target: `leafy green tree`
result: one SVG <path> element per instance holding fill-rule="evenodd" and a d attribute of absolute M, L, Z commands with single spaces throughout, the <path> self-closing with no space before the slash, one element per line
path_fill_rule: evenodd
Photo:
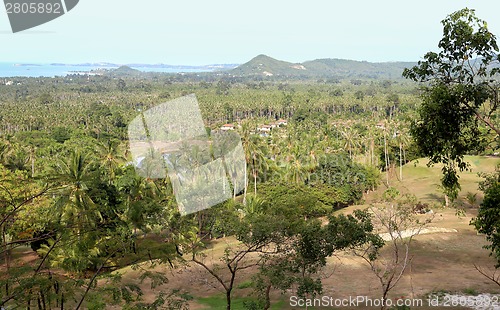
<path fill-rule="evenodd" d="M 29 154 L 26 148 L 24 148 L 21 144 L 15 143 L 8 143 L 3 145 L 3 154 L 0 154 L 3 158 L 3 162 L 4 166 L 12 171 L 20 170 L 24 171 L 28 171 Z"/>
<path fill-rule="evenodd" d="M 44 93 L 40 95 L 38 99 L 40 104 L 46 105 L 52 103 L 54 99 L 53 98 L 49 93 Z"/>
<path fill-rule="evenodd" d="M 227 81 L 220 79 L 217 84 L 216 94 L 219 95 L 225 95 L 225 96 L 229 95 L 230 90 L 231 88 L 231 84 Z"/>
<path fill-rule="evenodd" d="M 349 156 L 345 154 L 330 154 L 319 158 L 318 165 L 314 170 L 310 182 L 311 185 L 315 186 L 319 183 L 330 187 L 339 193 L 337 203 L 337 207 L 344 206 L 357 201 L 362 198 L 363 192 L 377 188 L 379 181 L 379 174 L 374 167 L 365 167 L 351 160 Z"/>
<path fill-rule="evenodd" d="M 174 200 L 172 196 L 171 185 L 167 186 L 158 183 L 160 180 L 155 181 L 143 178 L 136 174 L 133 167 L 129 166 L 124 168 L 121 174 L 116 181 L 117 188 L 121 194 L 121 198 L 123 201 L 123 216 L 131 229 L 133 229 L 134 233 L 138 233 L 139 230 L 143 232 L 150 232 L 156 227 L 161 226 L 165 226 L 170 219 L 172 210 L 174 206 L 172 204 Z"/>
<path fill-rule="evenodd" d="M 367 212 L 355 211 L 354 216 L 329 216 L 329 224 L 324 226 L 317 216 L 331 213 L 331 208 L 321 209 L 326 207 L 313 190 L 307 186 L 269 185 L 261 192 L 262 200 L 252 196 L 245 207 L 229 202 L 211 209 L 218 221 L 217 229 L 226 236 L 233 235 L 238 242 L 228 244 L 219 263 L 207 261 L 206 247 L 198 233 L 188 232 L 184 238 L 190 240 L 190 246 L 186 249 L 191 255 L 191 261 L 205 269 L 221 286 L 226 293 L 227 309 L 231 309 L 233 289 L 242 270 L 254 267 L 260 268 L 259 287 L 265 288 L 262 295 L 268 307 L 270 306 L 269 292 L 271 287 L 284 290 L 294 287 L 301 296 L 313 297 L 322 292 L 321 277 L 317 274 L 326 264 L 326 259 L 336 251 L 370 242 L 379 245 L 380 241 L 378 236 L 371 234 L 373 229 Z"/>
<path fill-rule="evenodd" d="M 364 97 L 364 92 L 360 90 L 359 90 L 355 92 L 354 95 L 356 99 L 363 101 Z"/>
<path fill-rule="evenodd" d="M 20 171 L 11 172 L 0 164 L 0 261 L 4 264 L 2 267 L 3 271 L 0 277 L 0 306 L 2 306 L 11 299 L 16 299 L 20 289 L 32 275 L 15 265 L 11 267 L 12 257 L 11 251 L 21 245 L 26 244 L 29 239 L 35 239 L 30 230 L 33 226 L 27 228 L 25 224 L 27 212 L 34 213 L 40 201 L 40 198 L 46 190 L 41 188 L 28 179 L 27 173 Z"/>
<path fill-rule="evenodd" d="M 418 65 L 410 69 L 405 69 L 404 76 L 415 81 L 428 83 L 423 88 L 423 103 L 419 110 L 419 119 L 411 125 L 411 133 L 424 155 L 430 158 L 429 164 L 444 163 L 442 182 L 446 197 L 456 198 L 460 187 L 457 169 L 462 170 L 467 169 L 468 165 L 464 160 L 464 155 L 484 150 L 485 141 L 498 139 L 500 132 L 495 115 L 498 109 L 499 99 L 499 83 L 498 79 L 500 59 L 496 36 L 488 30 L 487 23 L 475 16 L 474 10 L 466 8 L 451 14 L 443 22 L 443 37 L 439 43 L 440 53 L 429 52 Z M 481 187 L 485 194 L 485 198 L 479 209 L 478 216 L 471 222 L 479 232 L 484 233 L 490 243 L 488 247 L 499 263 L 500 261 L 500 240 L 497 234 L 499 218 L 498 207 L 500 188 L 497 180 L 499 175 L 494 175 L 487 178 Z"/>
<path fill-rule="evenodd" d="M 278 289 L 284 292 L 289 289 L 294 288 L 298 296 L 305 298 L 312 298 L 323 292 L 322 280 L 319 273 L 327 265 L 327 258 L 339 251 L 356 248 L 365 245 L 370 245 L 370 257 L 375 256 L 379 248 L 383 246 L 383 241 L 378 235 L 374 234 L 370 216 L 366 211 L 356 210 L 353 215 L 328 216 L 328 224 L 322 225 L 321 221 L 315 218 L 307 220 L 303 219 L 294 222 L 293 228 L 288 228 L 291 236 L 287 243 L 283 243 L 279 252 L 273 255 L 265 255 L 259 265 L 259 273 L 254 277 L 256 285 L 255 290 L 260 299 L 260 303 L 253 303 L 261 309 L 269 309 L 271 305 L 269 293 L 272 288 Z"/>
<path fill-rule="evenodd" d="M 52 130 L 52 137 L 56 142 L 60 143 L 64 143 L 65 141 L 70 139 L 71 135 L 71 133 L 69 129 L 64 127 L 57 127 Z"/>
<path fill-rule="evenodd" d="M 252 254 L 262 255 L 265 253 L 272 253 L 277 251 L 277 246 L 283 243 L 284 236 L 283 233 L 286 229 L 287 222 L 283 221 L 277 221 L 276 218 L 262 213 L 249 213 L 242 217 L 239 216 L 234 204 L 227 203 L 217 208 L 217 216 L 224 219 L 221 223 L 224 226 L 219 229 L 228 235 L 234 235 L 238 241 L 236 245 L 229 245 L 225 248 L 224 253 L 220 259 L 220 263 L 214 263 L 210 264 L 206 261 L 207 255 L 204 251 L 205 245 L 196 233 L 188 233 L 184 238 L 188 239 L 191 243 L 188 251 L 191 255 L 191 261 L 204 269 L 221 285 L 225 292 L 226 298 L 226 309 L 230 310 L 232 303 L 232 292 L 237 280 L 237 276 L 244 270 L 255 266 L 259 263 L 249 258 Z"/>
<path fill-rule="evenodd" d="M 498 48 L 495 35 L 488 30 L 487 23 L 475 16 L 474 10 L 465 8 L 451 14 L 443 20 L 443 36 L 439 43 L 439 52 L 428 52 L 416 67 L 404 70 L 403 76 L 414 81 L 425 83 L 422 87 L 422 104 L 418 111 L 419 117 L 411 126 L 411 133 L 424 155 L 430 158 L 429 164 L 444 163 L 442 182 L 450 197 L 455 198 L 460 188 L 457 170 L 467 169 L 467 164 L 464 160 L 464 155 L 481 149 L 481 141 L 487 137 L 480 128 L 484 126 L 498 137 L 500 130 L 492 116 L 497 109 L 499 101 L 498 65 L 499 61 Z"/>
<path fill-rule="evenodd" d="M 117 82 L 117 88 L 121 91 L 123 91 L 124 90 L 126 86 L 126 82 L 122 79 L 120 78 Z"/>
<path fill-rule="evenodd" d="M 275 205 L 279 206 L 279 210 L 285 214 L 287 214 L 291 217 L 297 217 L 312 218 L 329 214 L 337 205 L 339 199 L 339 195 L 333 191 L 329 192 L 326 188 L 312 187 L 301 184 L 265 182 L 261 186 L 260 195 L 263 200 L 267 201 L 267 205 Z"/>
<path fill-rule="evenodd" d="M 491 243 L 486 246 L 497 261 L 496 268 L 500 267 L 500 216 L 499 212 L 500 198 L 500 175 L 498 167 L 496 173 L 485 176 L 485 181 L 480 183 L 480 188 L 484 193 L 484 198 L 481 204 L 477 215 L 471 222 L 475 227 L 478 232 L 486 235 L 486 239 Z"/>

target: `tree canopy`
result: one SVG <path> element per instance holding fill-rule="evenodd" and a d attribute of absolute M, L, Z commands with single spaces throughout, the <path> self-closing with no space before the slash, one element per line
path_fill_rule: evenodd
<path fill-rule="evenodd" d="M 464 155 L 482 150 L 486 139 L 492 139 L 500 134 L 495 112 L 497 112 L 499 84 L 498 76 L 499 70 L 499 51 L 495 35 L 490 32 L 486 22 L 476 17 L 474 10 L 466 8 L 448 15 L 443 21 L 443 36 L 438 45 L 440 52 L 428 52 L 417 65 L 403 72 L 404 77 L 422 83 L 422 104 L 418 111 L 419 116 L 412 124 L 410 132 L 424 155 L 430 158 L 429 164 L 444 163 L 442 183 L 449 196 L 455 197 L 460 189 L 457 171 L 467 169 L 467 164 L 464 160 Z"/>

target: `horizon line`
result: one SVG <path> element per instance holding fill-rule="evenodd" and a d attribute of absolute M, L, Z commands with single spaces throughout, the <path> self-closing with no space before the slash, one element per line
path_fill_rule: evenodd
<path fill-rule="evenodd" d="M 264 54 L 260 54 L 246 61 L 240 63 L 228 62 L 220 62 L 208 63 L 196 65 L 184 63 L 185 64 L 172 64 L 160 62 L 124 62 L 102 61 L 88 61 L 72 62 L 50 61 L 0 61 L 0 63 L 5 63 L 23 65 L 65 65 L 69 66 L 90 65 L 96 65 L 101 64 L 105 65 L 122 66 L 145 65 L 151 66 L 158 65 L 177 67 L 202 67 L 206 66 L 229 65 L 242 65 L 260 56 L 265 56 L 280 61 L 288 62 L 294 64 L 300 64 L 317 60 L 323 60 L 327 59 L 336 60 L 342 60 L 358 62 L 377 63 L 415 63 L 419 60 L 408 61 L 410 60 L 399 60 L 377 61 L 362 60 L 343 58 L 333 57 L 325 58 L 325 57 L 306 60 L 299 62 L 294 62 L 276 58 Z"/>

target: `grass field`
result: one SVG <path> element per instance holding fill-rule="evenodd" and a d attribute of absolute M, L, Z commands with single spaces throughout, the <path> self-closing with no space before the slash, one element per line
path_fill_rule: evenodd
<path fill-rule="evenodd" d="M 425 159 L 420 159 L 408 163 L 403 168 L 403 181 L 399 180 L 399 166 L 391 175 L 389 185 L 396 188 L 402 193 L 410 193 L 415 195 L 420 201 L 432 204 L 439 204 L 444 203 L 444 195 L 440 189 L 441 169 L 442 165 L 427 166 L 429 160 Z M 461 189 L 457 202 L 459 204 L 466 204 L 465 196 L 469 193 L 477 193 L 478 205 L 482 199 L 482 193 L 478 191 L 478 185 L 482 178 L 478 176 L 478 173 L 493 173 L 497 164 L 500 164 L 500 158 L 496 157 L 474 156 L 465 156 L 465 160 L 470 164 L 470 170 L 459 172 Z M 387 187 L 385 184 L 385 177 L 384 175 L 382 184 L 376 192 L 369 195 L 365 201 L 372 202 L 380 199 L 383 192 Z"/>

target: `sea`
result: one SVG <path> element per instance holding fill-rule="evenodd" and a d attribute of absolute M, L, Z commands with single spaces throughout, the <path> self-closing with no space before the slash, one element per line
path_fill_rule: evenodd
<path fill-rule="evenodd" d="M 93 70 L 102 69 L 114 69 L 118 67 L 109 66 L 89 65 L 84 66 L 80 65 L 40 64 L 18 63 L 12 63 L 0 62 L 0 77 L 48 77 L 65 76 L 69 74 L 88 72 Z M 186 68 L 176 67 L 172 68 L 168 67 L 140 67 L 130 66 L 133 68 L 145 72 L 163 72 L 167 73 L 194 72 L 209 72 L 213 71 L 212 69 L 200 68 Z"/>

